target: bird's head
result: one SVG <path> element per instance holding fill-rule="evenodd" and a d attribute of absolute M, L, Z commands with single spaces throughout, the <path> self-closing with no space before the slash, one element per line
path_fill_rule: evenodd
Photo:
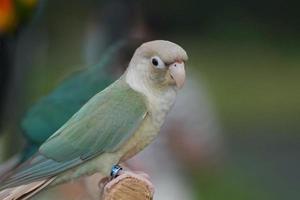
<path fill-rule="evenodd" d="M 129 84 L 138 88 L 147 87 L 148 89 L 155 88 L 167 88 L 171 87 L 174 88 L 179 89 L 183 86 L 185 79 L 185 61 L 187 61 L 188 57 L 184 49 L 178 45 L 169 41 L 159 40 L 143 43 L 135 52 L 131 60 L 128 68 L 126 74 L 126 79 Z"/>

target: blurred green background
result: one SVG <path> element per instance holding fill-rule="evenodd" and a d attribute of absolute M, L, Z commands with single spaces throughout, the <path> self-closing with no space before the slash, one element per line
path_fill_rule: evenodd
<path fill-rule="evenodd" d="M 1 94 L 8 96 L 2 102 L 2 131 L 18 136 L 18 124 L 24 111 L 41 96 L 46 94 L 62 80 L 65 75 L 78 68 L 96 63 L 98 54 L 116 39 L 140 31 L 148 38 L 158 38 L 171 40 L 183 46 L 189 54 L 188 69 L 201 79 L 211 98 L 222 128 L 223 147 L 220 151 L 221 159 L 211 167 L 211 165 L 194 168 L 189 177 L 199 198 L 204 200 L 241 199 L 300 199 L 300 162 L 299 158 L 300 148 L 300 85 L 300 16 L 298 3 L 283 1 L 272 2 L 255 0 L 250 2 L 224 1 L 199 1 L 195 0 L 177 1 L 127 1 L 76 1 L 71 2 L 61 1 L 39 1 L 33 11 L 33 15 L 25 24 L 19 19 L 16 26 L 1 36 L 2 44 L 7 44 L 12 60 L 10 64 L 9 81 L 5 83 L 9 89 Z M 87 30 L 97 23 L 104 24 L 95 47 L 87 47 L 88 39 Z M 16 146 L 1 151 L 3 157 L 21 148 Z M 1 61 L 2 85 L 5 75 L 3 56 Z M 111 7 L 115 2 L 121 12 L 112 12 Z M 7 144 L 10 136 L 1 136 L 3 145 Z M 96 53 L 94 57 L 88 53 L 90 48 L 96 48 Z M 2 45 L 1 53 L 7 52 Z"/>

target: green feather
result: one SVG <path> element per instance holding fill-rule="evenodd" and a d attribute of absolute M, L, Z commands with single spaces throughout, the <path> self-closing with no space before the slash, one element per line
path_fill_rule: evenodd
<path fill-rule="evenodd" d="M 39 151 L 48 157 L 58 161 L 63 161 L 73 159 L 79 157 L 86 158 L 92 156 L 95 152 L 104 151 L 114 151 L 119 145 L 123 141 L 128 139 L 139 124 L 143 118 L 146 111 L 146 107 L 142 96 L 129 87 L 127 83 L 122 79 L 120 79 L 107 89 L 93 97 L 91 100 L 62 127 L 54 134 L 40 147 Z"/>
<path fill-rule="evenodd" d="M 25 136 L 29 142 L 29 145 L 38 146 L 46 140 L 57 130 L 77 111 L 95 94 L 103 89 L 113 82 L 114 78 L 109 74 L 107 69 L 112 63 L 116 56 L 115 56 L 122 46 L 124 46 L 124 41 L 122 40 L 113 45 L 108 50 L 102 57 L 100 63 L 94 66 L 84 69 L 72 74 L 69 78 L 65 79 L 59 86 L 48 95 L 42 98 L 33 106 L 30 109 L 26 114 L 21 123 L 21 127 Z M 23 160 L 27 159 L 35 151 L 31 151 L 34 148 L 26 148 L 30 151 L 23 151 Z"/>
<path fill-rule="evenodd" d="M 35 157 L 24 164 L 10 177 L 1 184 L 0 189 L 16 186 L 56 175 L 64 171 L 80 164 L 99 155 L 104 152 L 114 152 L 129 139 L 141 123 L 145 116 L 147 111 L 146 103 L 143 96 L 139 93 L 135 91 L 121 78 L 106 89 L 96 95 L 91 99 L 64 125 L 57 131 L 40 147 L 39 152 Z"/>

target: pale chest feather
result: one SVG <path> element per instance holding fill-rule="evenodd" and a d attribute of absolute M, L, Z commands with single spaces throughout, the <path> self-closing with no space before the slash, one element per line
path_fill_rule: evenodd
<path fill-rule="evenodd" d="M 128 141 L 120 150 L 121 156 L 122 154 L 120 161 L 124 161 L 135 155 L 135 154 L 144 149 L 147 145 L 151 143 L 158 134 L 167 114 L 171 108 L 174 103 L 176 93 L 171 91 L 158 98 L 158 96 L 153 96 L 153 99 L 149 100 L 150 103 L 148 105 L 149 112 L 147 113 L 143 122 L 136 131 L 133 136 Z"/>
<path fill-rule="evenodd" d="M 149 114 L 152 120 L 153 126 L 155 126 L 159 129 L 165 120 L 165 118 L 168 113 L 173 105 L 175 101 L 176 93 L 174 90 L 169 90 L 169 91 L 162 94 L 157 95 L 152 97 L 150 95 L 149 99 L 149 103 L 150 102 L 148 106 L 149 110 Z"/>

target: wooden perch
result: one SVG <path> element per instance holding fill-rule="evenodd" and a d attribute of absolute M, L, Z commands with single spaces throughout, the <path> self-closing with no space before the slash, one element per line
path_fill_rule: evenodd
<path fill-rule="evenodd" d="M 154 189 L 153 185 L 149 180 L 147 174 L 129 172 L 125 172 L 119 176 L 106 184 L 103 191 L 101 200 L 151 200 L 153 199 Z"/>

